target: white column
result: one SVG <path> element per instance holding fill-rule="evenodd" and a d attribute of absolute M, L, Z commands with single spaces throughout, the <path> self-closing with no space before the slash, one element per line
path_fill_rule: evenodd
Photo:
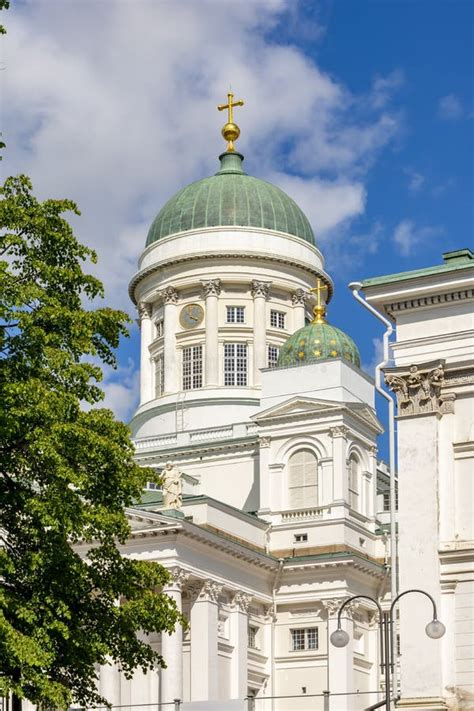
<path fill-rule="evenodd" d="M 116 665 L 114 663 L 101 666 L 100 671 L 100 694 L 113 706 L 119 706 L 121 702 L 120 699 L 120 674 Z"/>
<path fill-rule="evenodd" d="M 293 314 L 293 320 L 294 332 L 304 327 L 305 323 L 305 301 L 306 293 L 303 289 L 299 289 L 292 294 Z"/>
<path fill-rule="evenodd" d="M 218 298 L 221 292 L 221 283 L 220 279 L 202 281 L 204 295 L 206 308 L 205 309 L 205 385 L 215 387 L 219 384 L 218 332 Z"/>
<path fill-rule="evenodd" d="M 334 501 L 333 490 L 333 462 L 332 458 L 321 458 L 318 463 L 320 468 L 320 474 L 318 484 L 318 506 L 325 506 L 330 504 Z"/>
<path fill-rule="evenodd" d="M 149 348 L 151 344 L 152 340 L 151 304 L 141 302 L 138 306 L 140 321 L 141 340 L 140 341 L 141 346 L 140 351 L 140 404 L 147 402 L 153 398 L 153 374 Z"/>
<path fill-rule="evenodd" d="M 455 687 L 457 686 L 456 673 L 456 601 L 455 594 L 457 583 L 452 581 L 441 582 L 441 608 L 439 612 L 439 619 L 442 620 L 446 627 L 446 632 L 444 636 L 440 641 L 442 646 L 442 686 L 445 695 L 449 698 L 455 693 Z"/>
<path fill-rule="evenodd" d="M 174 631 L 171 635 L 165 632 L 162 633 L 162 642 L 161 653 L 168 667 L 162 670 L 161 675 L 161 703 L 169 703 L 177 699 L 183 699 L 183 632 L 181 624 L 177 624 Z M 164 589 L 165 593 L 174 600 L 179 611 L 182 612 L 182 590 L 189 576 L 187 572 L 177 567 L 170 570 L 173 580 Z"/>
<path fill-rule="evenodd" d="M 362 485 L 362 494 L 363 498 L 362 505 L 362 513 L 369 518 L 373 517 L 373 498 L 371 494 L 371 484 L 372 476 L 371 472 L 367 471 L 362 471 L 362 477 L 361 475 Z"/>
<path fill-rule="evenodd" d="M 267 363 L 266 352 L 266 300 L 269 293 L 270 283 L 254 280 L 252 283 L 252 294 L 254 301 L 254 360 L 254 369 L 253 385 L 260 385 L 260 369 L 266 367 Z"/>
<path fill-rule="evenodd" d="M 223 586 L 212 580 L 205 580 L 196 591 L 196 596 L 190 612 L 191 634 L 191 701 L 197 701 L 218 700 L 218 598 Z"/>
<path fill-rule="evenodd" d="M 267 436 L 263 436 L 259 438 L 259 468 L 260 490 L 260 494 L 259 509 L 260 513 L 271 512 L 271 492 L 270 471 L 269 467 L 270 461 L 270 452 L 271 438 Z"/>
<path fill-rule="evenodd" d="M 164 304 L 164 390 L 165 394 L 177 392 L 178 388 L 176 353 L 176 306 L 178 302 L 178 293 L 174 287 L 168 285 L 162 293 Z"/>
<path fill-rule="evenodd" d="M 230 625 L 230 630 L 231 642 L 234 646 L 231 663 L 230 694 L 230 699 L 242 699 L 246 697 L 248 686 L 248 671 L 247 666 L 248 644 L 248 610 L 251 599 L 251 596 L 241 592 L 237 592 L 234 597 L 231 604 Z"/>
<path fill-rule="evenodd" d="M 346 458 L 347 448 L 347 438 L 348 428 L 344 426 L 337 426 L 330 429 L 330 434 L 333 440 L 333 490 L 334 502 L 339 503 L 348 502 L 348 470 Z"/>
<path fill-rule="evenodd" d="M 349 641 L 346 647 L 338 648 L 332 645 L 329 638 L 333 631 L 337 630 L 337 614 L 344 600 L 339 598 L 332 600 L 323 600 L 322 602 L 328 614 L 328 666 L 329 690 L 332 694 L 348 694 L 356 692 L 354 686 L 353 655 L 353 622 L 350 618 L 346 607 L 341 618 L 341 627 L 349 634 Z M 347 695 L 334 697 L 330 706 L 340 711 L 353 711 L 355 697 Z"/>

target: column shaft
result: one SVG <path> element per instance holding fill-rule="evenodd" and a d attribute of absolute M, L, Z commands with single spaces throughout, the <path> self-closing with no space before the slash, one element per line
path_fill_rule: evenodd
<path fill-rule="evenodd" d="M 153 374 L 149 348 L 152 341 L 152 334 L 151 305 L 143 302 L 139 304 L 140 326 L 140 384 L 140 404 L 147 402 L 153 398 L 152 386 L 153 380 Z"/>
<path fill-rule="evenodd" d="M 176 699 L 182 699 L 183 687 L 183 633 L 181 625 L 177 625 L 174 632 L 170 635 L 164 632 L 162 634 L 162 655 L 168 667 L 162 670 L 161 681 L 161 703 L 169 703 Z M 182 597 L 181 588 L 178 584 L 165 588 L 165 593 L 175 600 L 178 610 L 182 611 Z"/>
<path fill-rule="evenodd" d="M 355 692 L 354 683 L 353 656 L 353 621 L 344 616 L 341 618 L 341 627 L 349 634 L 349 642 L 346 647 L 338 648 L 334 646 L 329 642 L 328 651 L 329 691 L 333 694 L 347 694 Z M 336 697 L 335 705 L 338 711 L 353 711 L 354 707 L 354 697 L 348 695 L 342 696 Z M 337 615 L 330 615 L 328 619 L 328 638 L 337 628 Z"/>
<path fill-rule="evenodd" d="M 206 306 L 205 312 L 206 316 L 205 327 L 205 386 L 218 386 L 219 382 L 218 334 L 218 299 L 221 289 L 219 278 L 202 282 Z"/>
<path fill-rule="evenodd" d="M 116 666 L 112 664 L 102 665 L 100 669 L 100 694 L 113 706 L 119 706 L 121 702 L 120 699 L 120 674 Z"/>
<path fill-rule="evenodd" d="M 268 296 L 270 284 L 265 282 L 252 281 L 252 293 L 254 300 L 254 352 L 253 385 L 259 385 L 261 381 L 260 374 L 260 369 L 266 367 L 267 363 L 266 352 L 266 300 Z"/>
<path fill-rule="evenodd" d="M 176 353 L 176 307 L 178 300 L 178 292 L 171 286 L 165 289 L 163 293 L 164 307 L 164 390 L 165 394 L 177 392 L 178 388 Z"/>
<path fill-rule="evenodd" d="M 222 587 L 213 581 L 205 581 L 196 598 L 191 608 L 191 701 L 208 701 L 217 700 L 218 696 L 218 606 L 217 602 L 219 593 Z"/>
<path fill-rule="evenodd" d="M 231 664 L 230 695 L 231 699 L 242 699 L 246 697 L 248 686 L 247 652 L 248 648 L 248 608 L 250 601 L 250 596 L 239 592 L 234 597 L 230 619 L 230 628 L 231 640 L 234 646 Z"/>

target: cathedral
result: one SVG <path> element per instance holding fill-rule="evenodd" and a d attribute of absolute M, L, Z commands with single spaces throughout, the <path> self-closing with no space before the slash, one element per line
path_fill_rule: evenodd
<path fill-rule="evenodd" d="M 189 628 L 147 639 L 165 658 L 168 668 L 126 679 L 113 664 L 100 669 L 100 691 L 114 706 L 214 711 L 271 711 L 304 710 L 358 711 L 380 701 L 382 688 L 376 608 L 367 598 L 346 606 L 341 622 L 351 641 L 340 649 L 329 642 L 341 603 L 357 593 L 384 601 L 390 595 L 389 470 L 377 457 L 377 438 L 383 431 L 376 414 L 374 381 L 361 369 L 358 349 L 351 337 L 331 322 L 332 281 L 308 220 L 296 203 L 276 186 L 248 174 L 234 143 L 240 134 L 231 112 L 238 103 L 228 94 L 228 120 L 222 132 L 227 144 L 214 174 L 184 187 L 162 207 L 151 226 L 128 292 L 139 313 L 141 338 L 140 403 L 130 423 L 138 462 L 162 475 L 162 486 L 150 482 L 141 502 L 126 511 L 133 531 L 122 554 L 158 562 L 170 570 L 172 581 L 167 590 L 189 621 Z M 423 334 L 419 327 L 415 346 L 407 346 L 418 326 L 406 326 L 410 306 L 394 309 L 395 298 L 383 281 L 370 280 L 362 286 L 380 309 L 389 309 L 392 321 L 402 320 L 407 333 L 397 352 L 391 377 L 403 381 L 407 363 L 435 360 L 435 353 L 420 345 Z M 418 585 L 440 590 L 437 527 L 421 533 L 423 522 L 410 530 L 414 501 L 428 489 L 430 503 L 437 504 L 430 482 L 437 476 L 435 462 L 423 472 L 415 491 L 406 493 L 405 535 L 434 536 L 428 577 Z M 446 429 L 455 398 L 439 400 L 440 383 L 434 384 L 436 404 L 421 414 L 422 434 L 414 425 L 419 411 L 407 411 L 407 470 L 412 478 L 417 438 L 435 437 L 427 412 Z M 455 556 L 469 572 L 465 546 L 458 555 L 449 546 L 444 557 L 444 582 L 453 593 Z M 442 709 L 442 671 L 434 678 L 433 703 L 405 708 Z M 458 460 L 472 459 L 472 447 L 457 449 Z M 462 537 L 473 538 L 466 509 Z M 473 255 L 466 249 L 465 264 L 473 270 Z M 439 323 L 427 339 L 433 344 Z M 412 648 L 405 657 L 416 665 Z"/>

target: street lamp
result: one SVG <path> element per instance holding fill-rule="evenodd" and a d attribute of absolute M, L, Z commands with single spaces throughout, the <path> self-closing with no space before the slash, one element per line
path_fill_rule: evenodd
<path fill-rule="evenodd" d="M 383 611 L 378 601 L 370 596 L 364 595 L 356 595 L 345 600 L 338 611 L 337 628 L 330 636 L 330 640 L 333 646 L 341 648 L 346 646 L 350 640 L 347 632 L 341 628 L 341 615 L 344 609 L 348 604 L 356 599 L 367 599 L 375 604 L 379 613 L 379 625 L 381 660 L 380 667 L 385 676 L 385 700 L 371 707 L 373 710 L 384 705 L 386 711 L 390 711 L 390 673 L 394 673 L 395 659 L 392 630 L 393 626 L 393 609 L 401 597 L 409 593 L 421 593 L 430 599 L 433 607 L 433 620 L 426 625 L 425 630 L 427 636 L 433 639 L 440 639 L 445 633 L 445 625 L 437 619 L 437 611 L 435 601 L 429 593 L 418 589 L 411 589 L 401 593 L 393 600 L 389 611 Z"/>

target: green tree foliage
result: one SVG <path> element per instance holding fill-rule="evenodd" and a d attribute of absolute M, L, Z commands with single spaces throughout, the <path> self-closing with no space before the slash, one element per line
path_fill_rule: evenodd
<path fill-rule="evenodd" d="M 139 498 L 150 473 L 135 464 L 127 426 L 115 420 L 111 411 L 94 407 L 104 395 L 97 384 L 103 374 L 97 362 L 115 366 L 114 350 L 126 329 L 127 315 L 109 308 L 92 308 L 90 301 L 102 296 L 102 283 L 82 270 L 83 262 L 96 259 L 94 252 L 78 243 L 62 213 L 69 211 L 79 214 L 75 204 L 67 200 L 36 200 L 29 179 L 23 176 L 6 179 L 0 204 L 0 683 L 0 695 L 11 693 L 45 705 L 63 709 L 72 701 L 89 706 L 102 702 L 96 691 L 94 666 L 114 659 L 129 676 L 135 668 L 150 669 L 164 664 L 162 659 L 136 632 L 172 631 L 182 620 L 172 599 L 160 592 L 169 574 L 157 564 L 123 558 L 119 549 L 131 532 L 123 509 Z"/>
<path fill-rule="evenodd" d="M 10 4 L 9 0 L 0 0 L 0 10 L 7 9 L 8 9 Z M 4 26 L 0 24 L 0 34 L 6 34 L 6 30 Z"/>

